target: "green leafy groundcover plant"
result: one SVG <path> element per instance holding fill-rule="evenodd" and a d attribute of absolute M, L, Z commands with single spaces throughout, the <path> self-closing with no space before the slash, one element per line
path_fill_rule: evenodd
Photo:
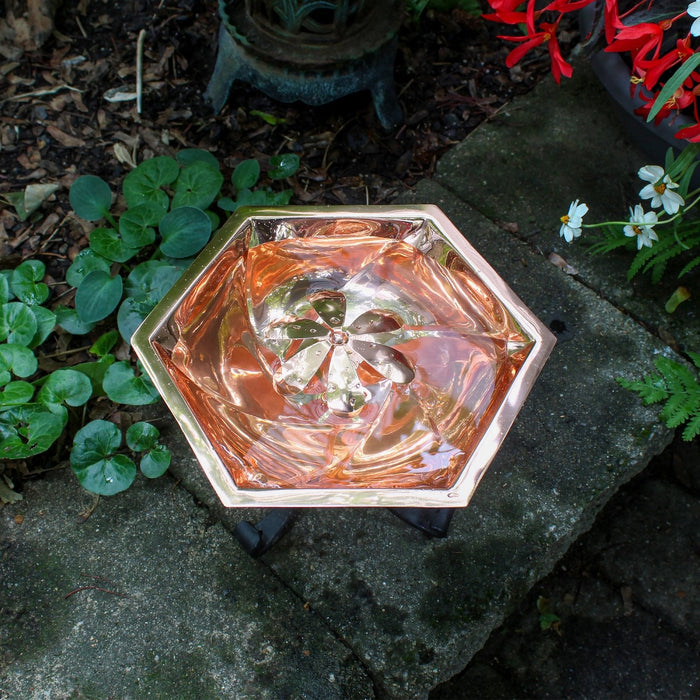
<path fill-rule="evenodd" d="M 0 461 L 25 460 L 49 450 L 68 431 L 74 436 L 69 462 L 81 485 L 99 495 L 113 495 L 129 487 L 138 473 L 134 459 L 140 455 L 140 471 L 149 478 L 161 476 L 170 465 L 170 451 L 158 442 L 159 434 L 154 425 L 140 421 L 130 426 L 125 434 L 113 423 L 103 420 L 85 421 L 89 402 L 104 396 L 117 404 L 140 406 L 156 402 L 159 395 L 139 366 L 127 361 L 117 361 L 113 351 L 120 337 L 128 343 L 135 329 L 170 288 L 209 239 L 220 221 L 212 206 L 231 212 L 243 204 L 288 205 L 292 190 L 254 189 L 261 175 L 260 163 L 251 159 L 240 163 L 231 177 L 235 197 L 220 195 L 224 180 L 217 160 L 207 151 L 190 149 L 180 152 L 176 158 L 161 156 L 143 162 L 126 176 L 121 189 L 127 208 L 118 215 L 112 211 L 113 195 L 108 184 L 94 175 L 78 177 L 70 191 L 70 202 L 78 217 L 100 224 L 91 232 L 89 247 L 81 251 L 66 272 L 66 283 L 75 288 L 74 306 L 49 306 L 50 290 L 44 282 L 45 266 L 41 260 L 26 260 L 13 270 L 0 270 Z M 98 336 L 89 347 L 92 360 L 49 372 L 42 369 L 43 347 L 57 326 L 73 336 Z M 267 176 L 275 181 L 293 176 L 300 164 L 295 154 L 283 154 L 271 157 Z M 18 498 L 6 473 L 0 471 L 0 501 Z"/>
<path fill-rule="evenodd" d="M 668 427 L 675 428 L 685 424 L 681 437 L 688 442 L 700 434 L 700 383 L 697 375 L 688 367 L 663 356 L 658 356 L 654 363 L 657 371 L 638 380 L 629 380 L 618 377 L 618 382 L 625 388 L 636 392 L 646 405 L 663 402 L 661 417 L 666 423 Z M 700 353 L 688 353 L 696 368 L 700 370 Z"/>

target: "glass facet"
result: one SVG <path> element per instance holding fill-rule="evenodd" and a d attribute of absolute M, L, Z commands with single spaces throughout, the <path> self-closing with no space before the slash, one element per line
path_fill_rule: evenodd
<path fill-rule="evenodd" d="M 228 505 L 465 505 L 500 443 L 554 342 L 551 336 L 436 207 L 362 207 L 352 210 L 289 208 L 281 210 L 249 210 L 234 217 L 188 273 L 139 329 L 133 342 L 150 375 L 173 410 L 224 503 Z"/>

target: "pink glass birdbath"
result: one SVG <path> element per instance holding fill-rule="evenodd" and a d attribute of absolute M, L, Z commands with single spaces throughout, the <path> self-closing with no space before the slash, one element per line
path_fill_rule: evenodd
<path fill-rule="evenodd" d="M 466 505 L 510 427 L 553 346 L 554 338 L 436 206 L 242 209 L 231 218 L 131 339 L 145 368 L 178 421 L 221 501 L 228 506 L 345 506 L 454 507 Z"/>

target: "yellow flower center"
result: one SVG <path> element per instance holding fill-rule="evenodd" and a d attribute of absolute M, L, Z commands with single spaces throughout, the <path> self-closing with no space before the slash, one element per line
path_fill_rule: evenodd
<path fill-rule="evenodd" d="M 658 183 L 659 184 L 654 185 L 654 190 L 659 194 L 663 195 L 666 189 L 666 185 L 662 182 Z"/>
<path fill-rule="evenodd" d="M 560 218 L 561 223 L 568 224 L 570 220 L 570 217 L 567 215 L 565 215 Z"/>
<path fill-rule="evenodd" d="M 638 225 L 632 225 L 632 229 L 635 234 L 638 235 L 642 235 L 642 232 Z"/>

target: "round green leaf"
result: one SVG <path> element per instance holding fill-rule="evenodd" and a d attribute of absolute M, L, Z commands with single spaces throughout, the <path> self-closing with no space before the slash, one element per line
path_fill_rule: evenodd
<path fill-rule="evenodd" d="M 93 251 L 108 260 L 122 263 L 133 257 L 139 252 L 139 248 L 128 246 L 121 236 L 116 230 L 109 228 L 95 228 L 90 235 L 90 246 Z"/>
<path fill-rule="evenodd" d="M 156 304 L 146 300 L 140 301 L 132 297 L 126 297 L 120 306 L 117 315 L 117 325 L 119 332 L 123 339 L 130 343 L 132 335 L 145 319 Z"/>
<path fill-rule="evenodd" d="M 105 374 L 108 368 L 115 360 L 113 355 L 109 354 L 96 361 L 90 361 L 73 365 L 70 369 L 83 373 L 91 381 L 93 396 L 101 396 L 105 394 L 102 386 Z"/>
<path fill-rule="evenodd" d="M 70 458 L 71 466 L 81 468 L 87 467 L 97 460 L 111 456 L 119 450 L 122 440 L 121 432 L 115 424 L 104 420 L 93 420 L 76 432 Z"/>
<path fill-rule="evenodd" d="M 178 152 L 176 156 L 177 161 L 183 166 L 188 166 L 196 162 L 202 162 L 218 170 L 219 168 L 219 163 L 216 157 L 211 153 L 202 149 L 189 148 Z"/>
<path fill-rule="evenodd" d="M 125 290 L 128 297 L 133 297 L 138 300 L 154 304 L 160 300 L 181 276 L 182 270 L 163 260 L 149 260 L 139 264 L 133 269 L 126 279 L 125 284 Z"/>
<path fill-rule="evenodd" d="M 0 306 L 0 341 L 5 340 L 9 343 L 13 343 L 28 346 L 38 331 L 38 322 L 36 317 L 31 308 L 22 302 L 9 302 Z"/>
<path fill-rule="evenodd" d="M 111 206 L 112 194 L 108 184 L 98 176 L 86 175 L 78 178 L 71 186 L 69 196 L 70 203 L 76 213 L 80 218 L 90 221 L 95 221 L 105 217 Z"/>
<path fill-rule="evenodd" d="M 211 225 L 212 231 L 218 230 L 220 223 L 220 218 L 216 213 L 209 209 L 205 210 L 205 214 L 209 217 Z"/>
<path fill-rule="evenodd" d="M 157 225 L 165 214 L 166 209 L 155 203 L 146 202 L 146 203 L 135 206 L 126 211 L 119 219 L 119 231 L 124 242 L 128 247 L 139 248 L 152 244 L 155 240 L 155 231 L 153 227 Z"/>
<path fill-rule="evenodd" d="M 95 323 L 86 323 L 81 320 L 76 310 L 72 308 L 64 307 L 58 307 L 55 312 L 56 318 L 56 322 L 61 328 L 74 335 L 84 335 L 90 332 L 94 327 Z"/>
<path fill-rule="evenodd" d="M 96 254 L 92 249 L 87 248 L 80 251 L 66 272 L 66 280 L 72 287 L 78 287 L 81 281 L 91 272 L 97 270 L 101 270 L 108 273 L 110 269 L 110 262 L 101 256 Z"/>
<path fill-rule="evenodd" d="M 89 350 L 90 353 L 100 358 L 104 357 L 111 351 L 118 340 L 119 335 L 116 330 L 110 330 L 99 337 L 92 345 Z"/>
<path fill-rule="evenodd" d="M 46 451 L 61 435 L 68 419 L 67 410 L 55 412 L 43 406 L 31 405 L 27 406 L 19 406 L 3 413 L 0 418 L 9 430 L 3 430 L 4 437 L 0 441 L 0 459 L 24 459 Z"/>
<path fill-rule="evenodd" d="M 28 382 L 22 381 L 12 381 L 5 385 L 0 394 L 0 407 L 25 404 L 31 401 L 34 393 L 34 386 Z"/>
<path fill-rule="evenodd" d="M 190 206 L 205 209 L 213 202 L 220 190 L 223 183 L 223 176 L 218 170 L 203 162 L 198 161 L 182 169 L 178 178 L 175 183 L 172 204 L 173 209 L 183 206 Z"/>
<path fill-rule="evenodd" d="M 140 421 L 131 425 L 126 432 L 126 442 L 129 448 L 134 451 L 144 451 L 152 449 L 156 446 L 160 433 L 156 426 L 146 421 Z"/>
<path fill-rule="evenodd" d="M 11 288 L 13 292 L 19 300 L 31 306 L 40 305 L 49 297 L 49 288 L 45 283 L 41 282 L 45 273 L 45 267 L 44 263 L 38 260 L 26 260 L 13 270 L 11 280 Z"/>
<path fill-rule="evenodd" d="M 209 239 L 211 232 L 211 223 L 209 217 L 200 209 L 188 205 L 171 210 L 161 221 L 159 229 L 163 240 L 160 247 L 163 254 L 177 258 L 184 258 L 195 254 L 201 250 Z"/>
<path fill-rule="evenodd" d="M 91 492 L 104 496 L 111 496 L 126 490 L 134 481 L 137 470 L 133 460 L 126 456 L 117 454 L 111 457 L 97 460 L 87 467 L 83 468 L 72 468 L 82 487 Z"/>
<path fill-rule="evenodd" d="M 279 192 L 275 192 L 267 191 L 267 206 L 286 206 L 290 201 L 293 194 L 293 189 L 287 189 Z"/>
<path fill-rule="evenodd" d="M 113 495 L 126 489 L 132 484 L 136 474 L 136 467 L 133 461 L 124 455 L 116 454 L 121 445 L 121 432 L 114 424 L 103 420 L 96 420 L 87 424 L 76 433 L 70 457 L 71 466 L 80 484 L 89 491 L 102 495 Z"/>
<path fill-rule="evenodd" d="M 71 369 L 54 370 L 41 388 L 37 396 L 38 401 L 45 404 L 56 404 L 65 403 L 70 406 L 76 407 L 85 404 L 92 394 L 92 386 L 90 380 L 84 373 Z"/>
<path fill-rule="evenodd" d="M 109 273 L 99 270 L 95 270 L 87 275 L 81 282 L 76 292 L 75 299 L 75 306 L 80 319 L 86 323 L 93 323 L 101 320 L 109 316 L 119 304 L 123 290 L 123 282 L 120 276 L 111 277 Z"/>
<path fill-rule="evenodd" d="M 264 190 L 257 190 L 253 191 L 249 190 L 243 190 L 238 193 L 237 204 L 239 206 L 254 206 L 269 205 L 268 193 Z"/>
<path fill-rule="evenodd" d="M 57 323 L 56 314 L 49 309 L 42 306 L 32 306 L 31 309 L 37 321 L 37 332 L 28 347 L 34 348 L 39 346 L 45 341 L 52 331 Z"/>
<path fill-rule="evenodd" d="M 142 405 L 154 403 L 158 400 L 159 394 L 148 377 L 144 374 L 136 376 L 134 370 L 128 362 L 122 361 L 113 363 L 107 370 L 103 382 L 103 388 L 109 399 L 121 404 Z"/>
<path fill-rule="evenodd" d="M 255 159 L 248 159 L 239 163 L 234 170 L 232 176 L 232 183 L 237 192 L 243 189 L 250 189 L 256 184 L 260 176 L 260 163 Z"/>
<path fill-rule="evenodd" d="M 300 164 L 300 160 L 297 154 L 290 153 L 274 155 L 270 159 L 270 167 L 268 170 L 268 176 L 273 179 L 282 179 L 290 177 L 296 173 Z"/>
<path fill-rule="evenodd" d="M 31 376 L 37 371 L 38 365 L 37 359 L 33 352 L 25 346 L 20 344 L 7 343 L 0 345 L 0 370 L 4 370 L 9 371 L 17 377 L 26 378 Z"/>
<path fill-rule="evenodd" d="M 166 156 L 159 156 L 143 162 L 126 176 L 123 183 L 123 193 L 127 203 L 130 208 L 145 202 L 150 202 L 167 209 L 169 201 L 168 196 L 161 188 L 174 182 L 178 175 L 180 170 L 178 163 L 173 158 Z"/>
<path fill-rule="evenodd" d="M 140 464 L 141 471 L 147 478 L 157 478 L 163 475 L 169 467 L 171 462 L 171 452 L 164 445 L 157 445 L 151 450 L 145 453 L 141 459 Z"/>
<path fill-rule="evenodd" d="M 4 304 L 15 297 L 10 288 L 10 282 L 13 271 L 11 270 L 0 270 L 0 304 Z"/>

